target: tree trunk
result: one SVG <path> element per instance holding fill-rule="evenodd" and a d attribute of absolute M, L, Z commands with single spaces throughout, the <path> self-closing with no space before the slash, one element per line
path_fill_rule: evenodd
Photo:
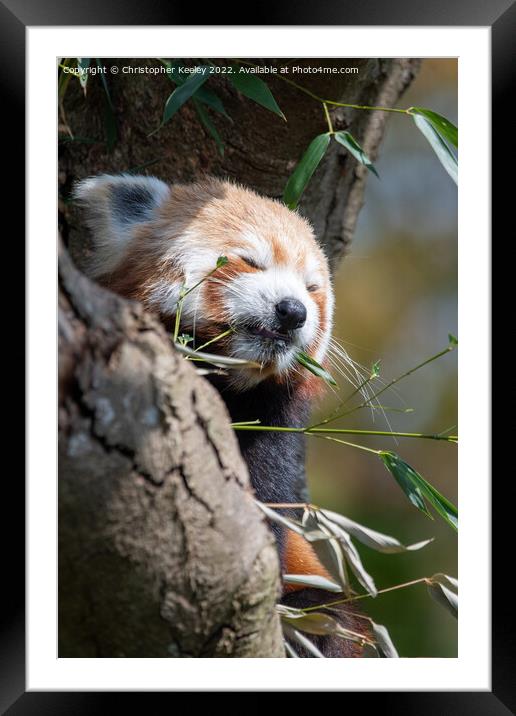
<path fill-rule="evenodd" d="M 59 656 L 144 657 L 189 656 L 283 656 L 283 649 L 275 605 L 278 592 L 278 564 L 273 540 L 252 497 L 246 470 L 224 407 L 218 395 L 174 349 L 163 328 L 136 303 L 125 301 L 98 287 L 76 271 L 64 251 L 60 258 L 59 313 L 60 366 L 59 461 Z"/>
<path fill-rule="evenodd" d="M 275 611 L 279 590 L 277 557 L 273 540 L 252 497 L 246 470 L 224 406 L 216 391 L 174 350 L 163 328 L 137 304 L 117 297 L 87 280 L 73 265 L 66 249 L 61 247 L 59 298 L 60 402 L 59 423 L 59 656 L 134 657 L 252 657 L 284 656 L 280 627 Z M 60 145 L 61 227 L 68 249 L 79 266 L 89 244 L 80 219 L 66 197 L 74 180 L 102 172 L 116 173 L 147 165 L 142 171 L 172 182 L 197 180 L 203 173 L 231 177 L 265 195 L 280 197 L 289 174 L 313 137 L 327 129 L 321 104 L 276 77 L 265 78 L 288 122 L 239 95 L 222 77 L 210 80 L 234 123 L 216 114 L 214 120 L 226 146 L 223 159 L 197 119 L 191 102 L 153 137 L 146 136 L 159 125 L 165 99 L 173 87 L 167 78 L 118 74 L 109 86 L 118 119 L 118 140 L 111 154 L 102 141 Z M 299 208 L 310 220 L 334 268 L 347 249 L 361 208 L 367 170 L 334 143 L 310 183 Z M 358 66 L 359 74 L 304 75 L 298 82 L 321 97 L 357 104 L 392 106 L 415 75 L 417 60 L 318 60 L 326 66 Z M 100 139 L 104 130 L 101 111 L 105 98 L 102 85 L 90 78 L 86 100 L 77 82 L 70 85 L 61 110 L 62 125 L 76 137 Z M 331 114 L 336 129 L 348 128 L 370 157 L 376 157 L 388 113 L 339 109 Z M 123 61 L 117 64 L 153 65 L 153 61 Z"/>

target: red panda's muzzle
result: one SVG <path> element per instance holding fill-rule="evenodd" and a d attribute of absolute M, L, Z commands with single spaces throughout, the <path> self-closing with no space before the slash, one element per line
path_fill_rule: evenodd
<path fill-rule="evenodd" d="M 292 343 L 292 336 L 288 334 L 276 332 L 263 327 L 251 327 L 247 330 L 253 335 L 268 339 L 273 340 L 281 341 L 285 343 Z"/>

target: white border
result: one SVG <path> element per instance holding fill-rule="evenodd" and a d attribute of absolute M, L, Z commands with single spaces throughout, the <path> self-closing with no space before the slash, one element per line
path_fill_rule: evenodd
<path fill-rule="evenodd" d="M 406 28 L 206 27 L 182 28 L 40 27 L 27 29 L 28 133 L 28 446 L 28 498 L 27 689 L 78 690 L 268 689 L 431 690 L 490 690 L 490 492 L 489 433 L 488 350 L 489 343 L 490 187 L 490 28 Z M 459 546 L 459 574 L 461 586 L 461 610 L 459 622 L 459 655 L 457 659 L 341 660 L 195 659 L 58 659 L 56 649 L 56 416 L 55 412 L 56 380 L 56 288 L 55 109 L 56 56 L 169 56 L 172 48 L 175 56 L 303 56 L 309 48 L 311 57 L 388 57 L 459 56 L 460 189 L 459 194 L 459 421 L 460 425 L 459 484 L 461 527 Z"/>

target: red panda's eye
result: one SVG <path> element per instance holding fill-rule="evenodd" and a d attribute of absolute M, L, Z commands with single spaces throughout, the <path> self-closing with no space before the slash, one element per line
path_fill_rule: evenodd
<path fill-rule="evenodd" d="M 263 267 L 258 264 L 253 258 L 246 256 L 241 256 L 242 260 L 249 266 L 252 268 L 259 270 L 263 270 Z"/>
<path fill-rule="evenodd" d="M 318 289 L 319 291 L 319 286 L 315 284 L 312 284 L 307 287 L 308 292 L 316 292 Z"/>

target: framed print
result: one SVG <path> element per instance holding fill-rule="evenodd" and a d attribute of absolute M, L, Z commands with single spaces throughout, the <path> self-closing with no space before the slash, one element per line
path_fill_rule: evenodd
<path fill-rule="evenodd" d="M 491 606 L 491 546 L 503 545 L 503 504 L 496 506 L 495 532 L 491 535 L 489 366 L 490 362 L 490 96 L 507 90 L 515 8 L 499 7 L 490 18 L 470 8 L 426 9 L 415 27 L 411 9 L 392 7 L 388 19 L 372 7 L 366 28 L 363 5 L 342 18 L 322 4 L 319 15 L 290 25 L 279 7 L 269 26 L 187 25 L 187 15 L 165 17 L 127 5 L 116 17 L 106 8 L 63 8 L 61 17 L 3 3 L 4 67 L 26 68 L 28 393 L 26 622 L 20 554 L 11 574 L 13 604 L 5 630 L 4 708 L 10 713 L 98 711 L 112 692 L 231 691 L 345 691 L 405 713 L 509 713 L 511 697 L 507 626 L 497 627 L 498 610 Z M 12 108 L 22 110 L 22 69 L 4 74 Z M 458 130 L 461 135 L 460 180 L 457 193 Z M 8 542 L 23 551 L 21 536 Z M 457 575 L 462 609 L 457 613 Z"/>

